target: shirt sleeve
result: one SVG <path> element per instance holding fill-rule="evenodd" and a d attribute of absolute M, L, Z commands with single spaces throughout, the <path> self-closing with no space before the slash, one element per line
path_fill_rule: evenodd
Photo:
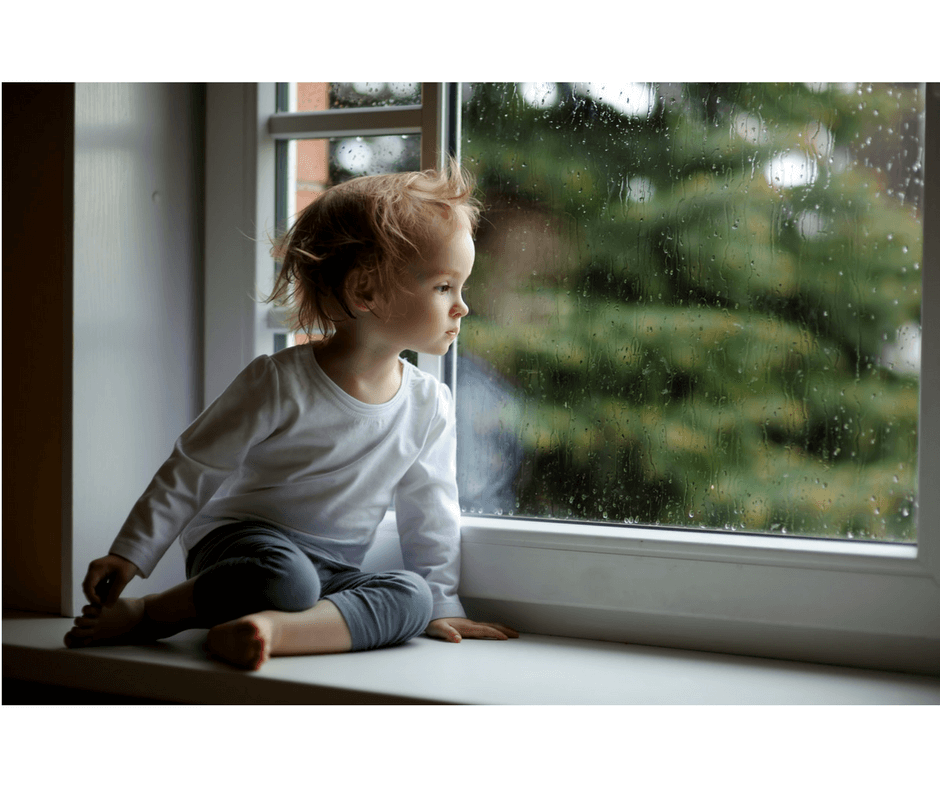
<path fill-rule="evenodd" d="M 228 387 L 179 437 L 169 458 L 164 462 L 143 494 L 134 506 L 109 551 L 135 563 L 143 577 L 147 578 L 166 551 L 183 529 L 208 501 L 224 481 L 240 464 L 251 447 L 263 440 L 273 432 L 278 418 L 279 387 L 275 365 L 268 356 L 260 356 L 245 368 Z"/>
<path fill-rule="evenodd" d="M 415 572 L 425 578 L 432 592 L 433 604 L 432 619 L 447 617 L 466 617 L 457 594 L 460 566 L 460 513 L 456 477 L 456 431 L 451 392 L 441 384 L 437 401 L 437 410 L 421 453 L 399 483 L 396 494 L 396 517 L 405 568 Z"/>

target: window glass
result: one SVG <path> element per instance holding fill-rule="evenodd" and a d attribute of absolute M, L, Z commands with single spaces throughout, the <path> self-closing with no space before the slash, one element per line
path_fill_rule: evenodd
<path fill-rule="evenodd" d="M 923 88 L 908 84 L 725 84 L 469 83 L 462 87 L 463 164 L 476 174 L 485 203 L 458 356 L 459 481 L 464 512 L 631 524 L 915 542 L 922 224 Z"/>
<path fill-rule="evenodd" d="M 335 109 L 392 106 L 412 106 L 421 104 L 421 82 L 301 82 L 299 83 L 281 83 L 284 89 L 279 100 L 278 110 L 303 112 Z"/>
<path fill-rule="evenodd" d="M 420 169 L 420 135 L 381 136 L 294 140 L 284 143 L 288 174 L 286 188 L 290 198 L 287 205 L 287 219 L 289 223 L 326 188 L 355 177 Z"/>

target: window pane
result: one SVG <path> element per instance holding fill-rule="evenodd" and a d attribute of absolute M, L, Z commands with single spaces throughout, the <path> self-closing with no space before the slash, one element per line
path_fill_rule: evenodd
<path fill-rule="evenodd" d="M 279 94 L 278 111 L 292 111 L 303 112 L 347 108 L 420 105 L 421 101 L 421 82 L 300 82 L 298 83 L 282 83 L 283 90 Z"/>
<path fill-rule="evenodd" d="M 382 136 L 295 140 L 288 141 L 284 148 L 287 164 L 287 189 L 289 196 L 286 210 L 289 223 L 325 189 L 332 185 L 360 176 L 420 169 L 420 135 L 392 135 Z"/>
<path fill-rule="evenodd" d="M 478 178 L 486 202 L 458 360 L 460 500 L 464 511 L 617 523 L 657 523 L 707 529 L 915 542 L 922 191 L 923 89 L 908 84 L 719 84 L 471 83 L 463 87 L 463 159 Z"/>

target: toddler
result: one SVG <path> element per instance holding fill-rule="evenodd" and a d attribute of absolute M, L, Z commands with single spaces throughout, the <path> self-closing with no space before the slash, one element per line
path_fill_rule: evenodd
<path fill-rule="evenodd" d="M 89 601 L 65 638 L 67 647 L 150 641 L 190 628 L 209 628 L 207 647 L 211 654 L 239 666 L 257 670 L 271 655 L 333 653 L 399 644 L 421 633 L 457 643 L 464 637 L 505 639 L 519 635 L 506 626 L 468 621 L 457 595 L 459 564 L 459 508 L 455 475 L 455 424 L 450 389 L 399 357 L 405 349 L 441 355 L 452 345 L 468 310 L 461 294 L 474 262 L 473 234 L 480 212 L 468 177 L 452 164 L 447 171 L 361 177 L 328 189 L 303 212 L 277 248 L 283 263 L 270 300 L 292 301 L 300 330 L 323 338 L 254 359 L 178 439 L 172 452 L 132 510 L 106 556 L 91 562 L 82 587 Z M 119 595 L 136 573 L 146 577 L 178 536 L 186 559 L 186 581 L 166 591 L 134 600 Z M 393 500 L 406 570 L 366 574 L 358 568 Z"/>

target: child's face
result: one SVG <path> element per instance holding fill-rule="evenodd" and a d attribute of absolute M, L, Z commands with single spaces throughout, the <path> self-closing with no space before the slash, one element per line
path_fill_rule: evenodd
<path fill-rule="evenodd" d="M 386 318 L 382 321 L 383 331 L 388 339 L 406 349 L 438 355 L 445 354 L 459 332 L 461 318 L 469 312 L 461 292 L 472 271 L 475 255 L 475 248 L 469 231 L 461 226 L 441 242 L 433 254 L 412 264 L 407 271 L 404 284 L 409 293 L 395 295 L 382 311 Z"/>

